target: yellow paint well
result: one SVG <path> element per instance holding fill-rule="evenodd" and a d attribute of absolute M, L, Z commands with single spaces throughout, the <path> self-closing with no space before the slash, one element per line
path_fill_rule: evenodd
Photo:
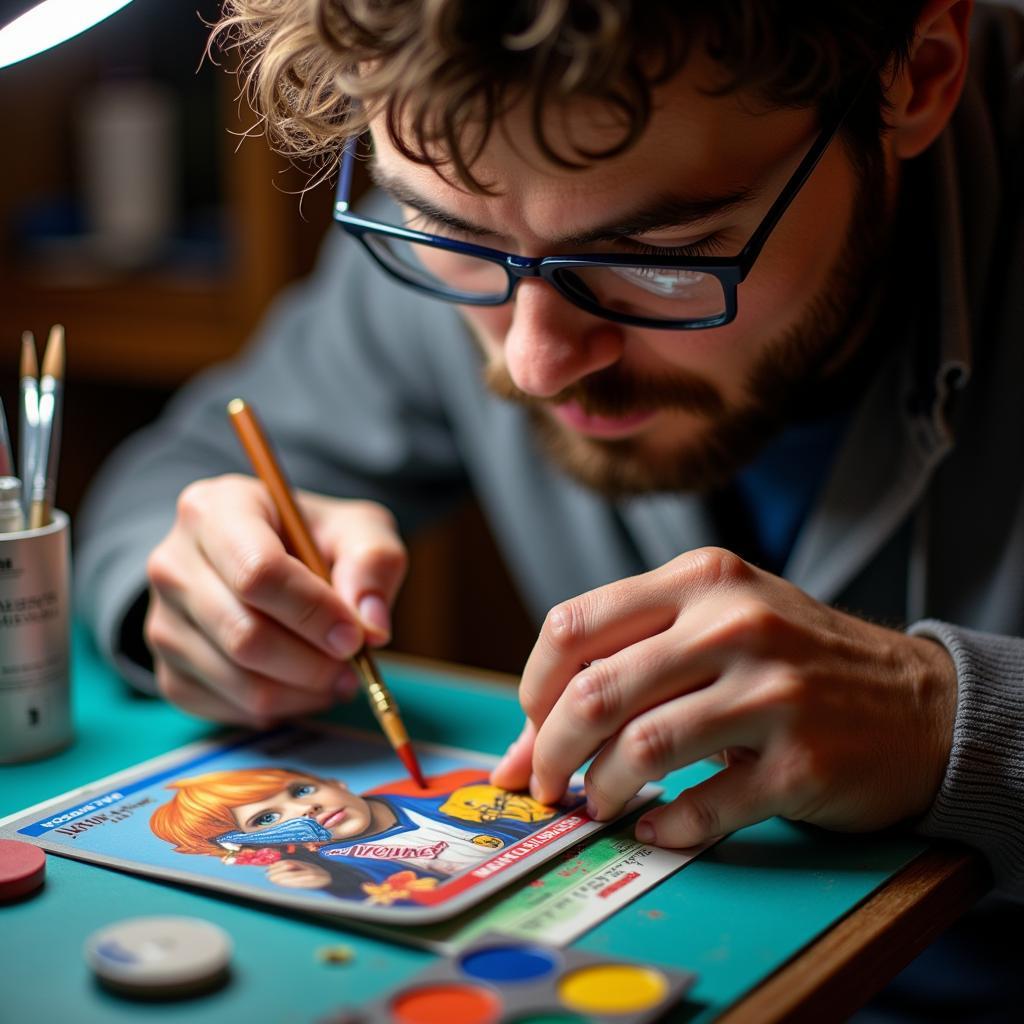
<path fill-rule="evenodd" d="M 579 969 L 564 976 L 558 986 L 559 996 L 565 1005 L 577 1011 L 599 1013 L 633 1013 L 642 1011 L 654 1006 L 666 996 L 668 988 L 664 975 L 655 970 L 639 966 L 619 964 L 599 964 Z"/>

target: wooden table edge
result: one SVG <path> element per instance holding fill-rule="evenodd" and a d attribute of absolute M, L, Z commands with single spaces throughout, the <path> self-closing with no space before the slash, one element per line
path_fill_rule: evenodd
<path fill-rule="evenodd" d="M 842 1021 L 863 1004 L 988 891 L 991 881 L 983 857 L 962 847 L 938 843 L 931 846 L 810 945 L 715 1020 L 717 1024 L 758 1024 Z"/>

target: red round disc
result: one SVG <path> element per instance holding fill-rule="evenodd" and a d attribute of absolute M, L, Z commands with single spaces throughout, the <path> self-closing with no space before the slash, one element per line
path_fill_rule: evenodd
<path fill-rule="evenodd" d="M 25 842 L 0 839 L 0 901 L 8 901 L 21 897 L 42 885 L 45 872 L 45 855 L 42 849 Z"/>

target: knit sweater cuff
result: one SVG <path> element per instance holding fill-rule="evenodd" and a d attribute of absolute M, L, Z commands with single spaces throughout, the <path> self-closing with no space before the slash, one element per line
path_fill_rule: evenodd
<path fill-rule="evenodd" d="M 909 634 L 931 638 L 944 646 L 955 663 L 958 683 L 957 710 L 950 758 L 938 796 L 917 829 L 926 836 L 961 841 L 981 851 L 989 860 L 998 887 L 1019 898 L 1024 897 L 1024 639 L 982 633 L 935 620 L 922 620 L 909 628 Z"/>

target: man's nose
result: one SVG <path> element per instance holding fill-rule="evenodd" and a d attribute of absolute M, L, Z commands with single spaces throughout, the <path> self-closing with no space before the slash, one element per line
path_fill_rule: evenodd
<path fill-rule="evenodd" d="M 514 300 L 511 325 L 505 337 L 504 358 L 510 376 L 520 390 L 534 397 L 549 398 L 586 376 L 616 362 L 622 355 L 624 340 L 620 326 L 591 315 L 568 302 L 544 281 L 526 280 L 519 283 Z"/>

